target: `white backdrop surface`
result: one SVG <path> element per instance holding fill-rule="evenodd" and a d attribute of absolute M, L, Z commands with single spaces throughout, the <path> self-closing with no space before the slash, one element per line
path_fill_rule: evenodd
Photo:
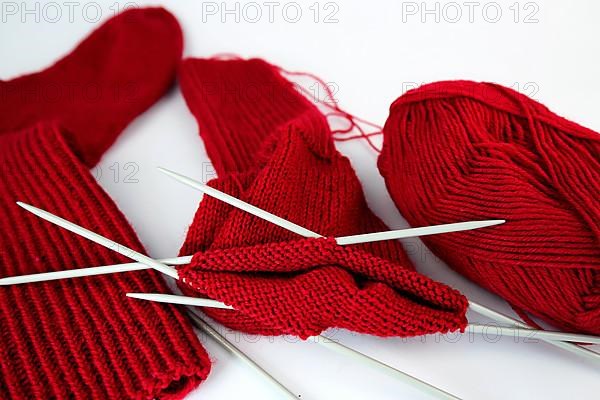
<path fill-rule="evenodd" d="M 341 106 L 354 114 L 383 125 L 391 102 L 409 88 L 427 82 L 446 79 L 488 80 L 510 86 L 548 105 L 554 112 L 600 131 L 600 80 L 598 73 L 600 62 L 600 3 L 593 1 L 400 2 L 372 1 L 282 1 L 269 2 L 167 1 L 161 3 L 178 17 L 185 36 L 185 56 L 206 57 L 227 51 L 246 57 L 262 57 L 289 70 L 311 71 L 330 83 Z M 466 399 L 596 399 L 600 391 L 599 367 L 544 344 L 478 336 L 429 337 L 409 339 L 382 339 L 338 331 L 330 333 L 338 340 Z M 200 199 L 199 194 L 155 171 L 159 165 L 205 180 L 213 174 L 194 120 L 177 87 L 127 128 L 93 173 L 129 219 L 150 255 L 160 257 L 176 256 Z M 353 362 L 314 343 L 284 338 L 261 338 L 223 330 L 224 334 L 303 399 L 431 399 L 389 376 Z M 64 54 L 114 12 L 135 3 L 108 1 L 60 2 L 1 2 L 0 79 L 7 79 L 44 68 Z M 247 367 L 207 338 L 200 336 L 215 363 L 210 377 L 188 397 L 192 399 L 277 399 L 282 396 Z M 362 182 L 370 206 L 392 228 L 408 226 L 391 202 L 376 167 L 376 154 L 361 141 L 338 143 L 338 148 L 350 158 Z M 462 290 L 467 296 L 500 311 L 515 315 L 503 301 L 459 276 L 432 255 L 418 240 L 405 240 L 406 248 L 420 271 Z M 484 318 L 470 313 L 470 321 L 487 322 Z"/>

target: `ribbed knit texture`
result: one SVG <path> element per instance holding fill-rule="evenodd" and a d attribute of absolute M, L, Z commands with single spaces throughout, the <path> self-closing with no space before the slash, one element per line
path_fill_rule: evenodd
<path fill-rule="evenodd" d="M 410 224 L 416 226 L 475 219 L 500 218 L 508 220 L 506 224 L 488 229 L 425 237 L 424 241 L 434 252 L 456 270 L 506 299 L 526 320 L 528 312 L 562 329 L 600 335 L 600 135 L 554 114 L 542 105 L 510 89 L 494 84 L 457 81 L 430 84 L 409 92 L 394 102 L 384 129 L 384 146 L 378 163 L 393 200 Z"/>
<path fill-rule="evenodd" d="M 173 79 L 181 45 L 179 28 L 171 15 L 160 9 L 129 11 L 102 26 L 71 54 L 47 71 L 1 84 L 3 88 L 14 88 L 0 100 L 0 165 L 2 176 L 0 183 L 0 277 L 129 262 L 126 258 L 30 214 L 14 203 L 18 200 L 40 207 L 139 251 L 144 250 L 125 218 L 90 174 L 88 168 L 116 138 L 124 124 L 157 99 Z M 175 307 L 130 299 L 124 295 L 128 292 L 152 292 L 169 290 L 161 276 L 151 270 L 127 273 L 0 287 L 0 399 L 181 399 L 208 376 L 210 361 L 184 314 Z M 129 104 L 117 103 L 115 109 L 107 102 L 96 105 L 67 101 L 57 105 L 46 99 L 39 101 L 26 88 L 47 86 L 60 76 L 68 82 L 120 82 L 120 78 L 138 76 L 144 88 L 135 102 Z M 129 42 L 132 54 L 143 48 L 138 55 L 150 63 L 142 69 L 124 53 Z M 28 125 L 25 129 L 9 131 L 10 127 Z M 59 127 L 64 122 L 75 131 Z"/>
<path fill-rule="evenodd" d="M 204 311 L 231 328 L 247 332 L 270 335 L 290 334 L 305 338 L 331 327 L 347 328 L 362 333 L 384 336 L 408 336 L 461 329 L 465 327 L 467 300 L 458 292 L 415 272 L 399 242 L 389 241 L 363 245 L 340 247 L 331 239 L 306 239 L 205 195 L 201 203 L 180 254 L 195 254 L 191 264 L 180 269 L 180 275 L 197 290 L 194 295 L 206 295 L 233 306 L 236 311 L 209 309 Z M 336 152 L 325 117 L 270 65 L 261 60 L 240 61 L 186 60 L 181 67 L 180 76 L 181 87 L 189 107 L 198 120 L 201 135 L 219 176 L 209 184 L 234 196 L 324 235 L 337 236 L 387 230 L 386 226 L 367 208 L 360 184 L 347 159 Z M 190 293 L 189 287 L 180 286 Z"/>
<path fill-rule="evenodd" d="M 0 133 L 20 129 L 40 120 L 56 120 L 67 129 L 66 138 L 76 155 L 90 167 L 96 164 L 102 154 L 112 143 L 129 122 L 157 101 L 173 83 L 173 73 L 181 57 L 183 42 L 180 28 L 175 18 L 167 11 L 161 8 L 129 9 L 109 20 L 91 34 L 66 56 L 47 69 L 8 81 L 0 81 Z"/>
<path fill-rule="evenodd" d="M 136 399 L 180 398 L 206 378 L 210 368 L 210 362 L 185 316 L 174 307 L 126 298 L 126 292 L 152 292 L 168 290 L 161 276 L 152 271 L 135 272 L 4 287 L 0 287 L 0 357 L 1 361 L 0 397 L 13 399 L 84 398 Z M 2 212 L 2 226 L 0 238 L 0 259 L 3 276 L 53 271 L 69 268 L 105 265 L 131 261 L 114 252 L 40 219 L 14 204 L 18 200 L 38 206 L 139 251 L 144 250 L 124 217 L 86 168 L 70 151 L 57 127 L 41 124 L 24 131 L 1 135 L 0 159 L 3 175 L 0 185 L 0 208 Z"/>

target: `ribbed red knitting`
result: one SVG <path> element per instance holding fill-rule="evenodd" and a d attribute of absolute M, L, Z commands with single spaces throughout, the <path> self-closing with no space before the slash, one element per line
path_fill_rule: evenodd
<path fill-rule="evenodd" d="M 127 262 L 126 258 L 33 216 L 14 204 L 19 200 L 45 209 L 139 251 L 144 250 L 125 218 L 91 175 L 79 156 L 90 163 L 97 159 L 118 134 L 124 123 L 154 101 L 174 77 L 175 69 L 166 67 L 167 63 L 175 66 L 179 54 L 170 47 L 181 48 L 180 32 L 172 17 L 162 9 L 127 11 L 135 25 L 130 25 L 129 17 L 117 17 L 102 27 L 72 54 L 57 64 L 70 70 L 69 82 L 95 82 L 93 74 L 80 64 L 83 76 L 76 74 L 78 63 L 86 58 L 78 52 L 88 48 L 91 63 L 100 80 L 118 75 L 117 64 L 126 71 L 132 66 L 118 64 L 126 54 L 108 52 L 112 40 L 121 51 L 129 41 L 150 64 L 138 72 L 144 86 L 153 90 L 139 92 L 139 98 L 114 114 L 102 103 L 95 109 L 69 102 L 59 105 L 33 101 L 23 103 L 26 109 L 12 110 L 17 97 L 35 96 L 16 83 L 30 81 L 41 87 L 45 86 L 44 77 L 68 76 L 55 65 L 50 71 L 2 84 L 15 89 L 0 101 L 2 132 L 0 136 L 0 208 L 2 217 L 0 225 L 0 277 Z M 168 290 L 162 278 L 152 270 L 13 286 L 0 286 L 0 399 L 180 399 L 207 377 L 211 363 L 185 316 L 177 308 L 125 298 L 127 292 L 151 292 Z M 155 54 L 146 54 L 144 41 L 135 29 L 145 31 L 150 28 L 156 29 L 146 38 Z M 78 131 L 67 131 L 54 123 L 35 121 L 45 117 L 67 123 Z M 7 127 L 25 124 L 28 112 L 32 126 L 10 133 Z M 78 126 L 72 122 L 90 120 L 89 126 Z M 159 59 L 157 69 L 150 63 L 155 57 Z M 161 41 L 163 47 L 154 47 L 155 39 Z M 83 114 L 74 116 L 76 109 Z"/>
<path fill-rule="evenodd" d="M 466 324 L 466 299 L 456 291 L 415 272 L 400 244 L 396 241 L 341 247 L 331 239 L 306 239 L 214 199 L 204 196 L 180 253 L 195 254 L 191 264 L 180 269 L 180 275 L 201 293 L 233 306 L 238 311 L 205 309 L 208 314 L 231 328 L 247 332 L 270 335 L 290 334 L 305 338 L 331 327 L 347 328 L 357 332 L 383 336 L 408 336 L 462 329 Z M 324 235 L 337 236 L 385 230 L 385 226 L 367 207 L 360 184 L 347 159 L 336 152 L 325 117 L 270 65 L 261 60 L 185 60 L 181 68 L 180 80 L 183 93 L 192 112 L 198 119 L 201 135 L 219 176 L 210 185 Z"/>
<path fill-rule="evenodd" d="M 503 218 L 508 222 L 495 228 L 426 237 L 425 241 L 430 248 L 456 270 L 506 299 L 527 320 L 524 310 L 566 330 L 600 334 L 600 135 L 556 115 L 540 104 L 510 89 L 494 84 L 457 81 L 430 84 L 409 92 L 394 102 L 384 129 L 384 144 L 379 166 L 391 195 L 402 214 L 415 226 L 474 219 Z"/>

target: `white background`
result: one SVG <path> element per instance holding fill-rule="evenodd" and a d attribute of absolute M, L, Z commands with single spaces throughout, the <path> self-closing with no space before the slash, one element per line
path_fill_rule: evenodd
<path fill-rule="evenodd" d="M 600 130 L 600 81 L 598 77 L 600 50 L 600 3 L 593 1 L 475 2 L 472 15 L 464 2 L 449 4 L 432 2 L 337 1 L 333 4 L 305 2 L 277 2 L 270 22 L 267 5 L 257 2 L 263 16 L 256 22 L 256 8 L 237 4 L 237 11 L 227 15 L 221 2 L 163 2 L 178 17 L 185 35 L 185 56 L 205 57 L 225 52 L 262 57 L 287 69 L 313 72 L 337 87 L 336 98 L 344 109 L 382 125 L 392 101 L 409 87 L 434 80 L 463 78 L 498 82 L 527 93 L 560 114 L 593 129 Z M 598 366 L 541 343 L 515 343 L 513 338 L 456 337 L 449 339 L 434 336 L 405 340 L 376 338 L 343 332 L 332 332 L 338 340 L 466 399 L 598 399 L 600 383 Z M 208 160 L 194 120 L 177 88 L 130 125 L 94 171 L 99 181 L 125 213 L 152 257 L 176 256 L 201 196 L 157 172 L 154 167 L 161 165 L 200 179 L 210 178 Z M 288 338 L 260 338 L 224 331 L 231 340 L 304 399 L 427 399 L 431 398 L 388 376 L 333 353 L 315 343 L 300 343 Z M 58 0 L 59 17 L 42 3 L 2 2 L 2 12 L 8 3 L 18 7 L 15 15 L 2 14 L 0 29 L 0 76 L 3 80 L 40 69 L 57 60 L 101 22 L 95 22 L 98 9 L 102 21 L 127 3 L 96 2 L 91 9 L 78 2 L 70 19 L 67 6 Z M 280 394 L 234 357 L 208 339 L 201 337 L 215 363 L 210 377 L 189 397 L 198 399 L 281 398 Z M 337 143 L 340 150 L 351 158 L 374 211 L 395 229 L 408 226 L 391 202 L 376 167 L 376 155 L 363 142 Z M 451 271 L 416 240 L 406 240 L 407 249 L 420 271 L 462 290 L 469 297 L 501 311 L 514 315 L 502 300 L 486 292 Z M 138 183 L 126 183 L 126 162 L 133 162 L 140 168 L 132 178 Z M 486 322 L 484 318 L 470 313 L 470 321 Z M 294 22 L 298 8 L 302 13 L 299 22 Z M 235 2 L 228 2 L 226 8 L 235 10 Z M 335 10 L 328 24 L 324 19 Z M 423 14 L 425 6 L 434 13 Z M 25 6 L 34 12 L 26 15 Z M 114 169 L 121 171 L 115 180 Z"/>

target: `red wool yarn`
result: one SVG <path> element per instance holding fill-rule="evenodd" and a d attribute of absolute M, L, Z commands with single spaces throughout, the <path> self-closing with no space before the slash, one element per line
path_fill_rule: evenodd
<path fill-rule="evenodd" d="M 18 200 L 38 206 L 139 251 L 145 251 L 126 219 L 88 170 L 131 119 L 155 101 L 174 79 L 181 48 L 181 34 L 175 19 L 163 9 L 140 9 L 126 12 L 103 25 L 71 53 L 48 70 L 1 84 L 0 117 L 0 165 L 2 172 L 0 183 L 0 277 L 129 262 L 126 258 L 36 217 L 15 205 Z M 161 275 L 152 270 L 0 287 L 0 399 L 181 399 L 206 378 L 210 370 L 210 361 L 184 313 L 175 306 L 132 300 L 125 297 L 126 292 L 169 291 Z M 125 82 L 139 84 L 140 89 L 130 102 L 111 103 L 112 96 L 94 104 L 79 98 L 61 98 L 57 103 L 39 95 L 44 87 L 95 84 L 103 90 Z"/>
<path fill-rule="evenodd" d="M 398 241 L 391 241 L 340 247 L 331 239 L 307 239 L 204 195 L 180 254 L 195 254 L 191 263 L 178 269 L 180 276 L 198 291 L 180 286 L 191 295 L 206 295 L 233 306 L 235 310 L 204 309 L 206 313 L 233 329 L 257 334 L 272 335 L 288 334 L 306 338 L 331 327 L 346 328 L 357 332 L 382 336 L 409 336 L 465 329 L 467 300 L 459 293 L 416 272 Z M 180 84 L 188 106 L 197 119 L 206 148 L 219 176 L 209 185 L 328 237 L 379 231 L 388 229 L 368 208 L 359 182 L 347 159 L 336 152 L 325 117 L 280 74 L 277 68 L 261 60 L 190 60 L 183 61 L 180 71 Z"/>
<path fill-rule="evenodd" d="M 495 84 L 464 81 L 432 83 L 408 92 L 393 103 L 384 130 L 384 145 L 379 161 L 379 167 L 394 202 L 411 225 L 417 226 L 476 219 L 500 218 L 508 220 L 505 224 L 491 229 L 470 231 L 425 237 L 424 242 L 454 269 L 505 299 L 530 323 L 529 313 L 565 330 L 600 335 L 600 137 L 597 133 L 558 116 L 539 103 L 510 89 Z"/>

